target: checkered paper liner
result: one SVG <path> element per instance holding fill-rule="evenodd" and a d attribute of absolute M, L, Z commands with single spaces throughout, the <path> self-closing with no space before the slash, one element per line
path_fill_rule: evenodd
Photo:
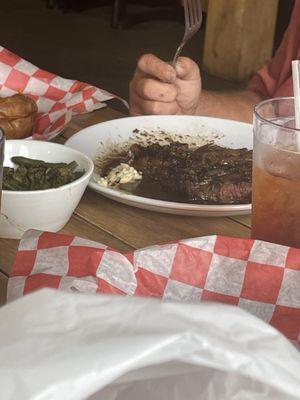
<path fill-rule="evenodd" d="M 35 126 L 33 137 L 47 140 L 51 139 L 60 133 L 71 119 L 73 115 L 89 112 L 106 106 L 104 102 L 113 98 L 117 98 L 121 100 L 125 103 L 122 99 L 108 92 L 85 83 L 74 80 L 66 79 L 41 69 L 6 49 L 0 46 L 0 97 L 7 97 L 20 92 L 31 97 L 36 101 L 38 108 L 37 120 Z"/>
<path fill-rule="evenodd" d="M 291 248 L 266 242 L 219 236 L 209 236 L 182 240 L 175 243 L 152 246 L 124 255 L 102 244 L 71 235 L 34 231 L 26 232 L 20 243 L 14 266 L 8 284 L 8 302 L 40 288 L 49 287 L 70 291 L 78 291 L 88 293 L 97 293 L 148 296 L 180 301 L 214 301 L 239 306 L 274 326 L 296 344 L 300 345 L 300 249 Z"/>

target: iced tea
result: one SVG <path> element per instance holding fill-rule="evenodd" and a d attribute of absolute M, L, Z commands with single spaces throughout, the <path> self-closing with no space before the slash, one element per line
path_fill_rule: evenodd
<path fill-rule="evenodd" d="M 255 166 L 253 173 L 253 180 L 255 183 L 253 187 L 253 205 L 252 228 L 252 237 L 258 239 L 264 240 L 275 243 L 287 245 L 295 247 L 300 247 L 300 181 L 293 180 L 278 176 L 273 175 Z"/>

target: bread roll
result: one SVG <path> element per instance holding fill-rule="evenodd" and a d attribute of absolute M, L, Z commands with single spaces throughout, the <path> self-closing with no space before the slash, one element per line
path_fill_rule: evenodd
<path fill-rule="evenodd" d="M 36 118 L 37 108 L 35 101 L 28 97 L 21 94 L 16 94 L 9 97 L 4 98 L 0 98 L 0 127 L 4 132 L 6 138 L 11 139 L 20 139 L 28 137 L 32 134 Z"/>

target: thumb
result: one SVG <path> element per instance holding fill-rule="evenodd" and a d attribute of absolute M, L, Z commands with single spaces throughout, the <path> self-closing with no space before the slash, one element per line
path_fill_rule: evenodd
<path fill-rule="evenodd" d="M 177 75 L 177 78 L 184 80 L 200 80 L 200 71 L 198 66 L 192 59 L 185 57 L 179 57 L 177 62 L 176 63 L 175 67 Z"/>

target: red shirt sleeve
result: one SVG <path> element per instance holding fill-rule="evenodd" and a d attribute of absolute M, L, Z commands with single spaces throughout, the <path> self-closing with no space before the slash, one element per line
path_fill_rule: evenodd
<path fill-rule="evenodd" d="M 271 60 L 260 70 L 253 76 L 248 85 L 248 90 L 251 90 L 265 98 L 284 96 L 293 96 L 292 78 L 291 61 L 295 59 L 300 59 L 300 0 L 295 0 L 295 4 L 289 25 L 285 33 L 280 46 Z"/>

